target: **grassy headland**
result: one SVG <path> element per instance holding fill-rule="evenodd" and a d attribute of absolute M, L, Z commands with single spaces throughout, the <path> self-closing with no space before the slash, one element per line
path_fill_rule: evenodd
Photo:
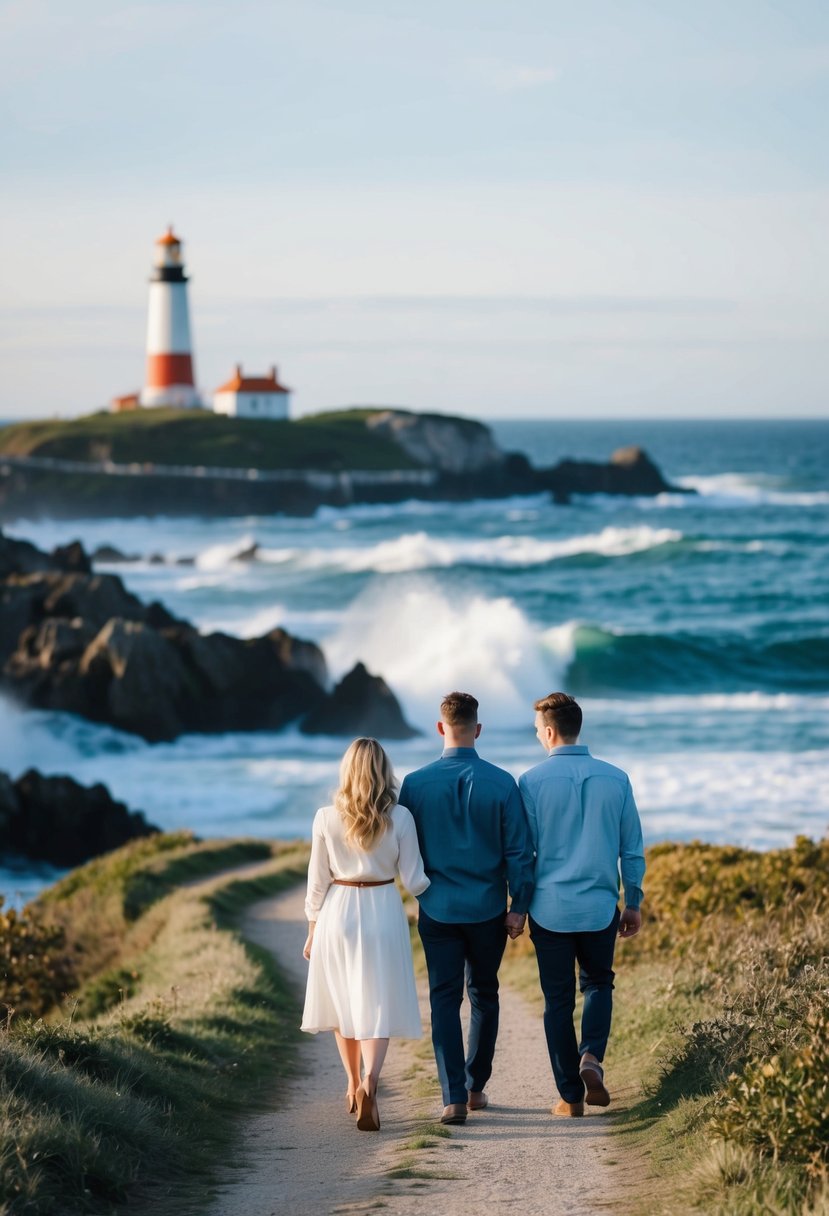
<path fill-rule="evenodd" d="M 236 1119 L 291 1069 L 298 1010 L 267 955 L 243 943 L 232 926 L 243 905 L 302 879 L 307 858 L 305 846 L 273 847 L 260 841 L 195 843 L 186 833 L 142 839 L 67 876 L 20 918 L 0 913 L 0 1001 L 19 1007 L 0 1034 L 0 1215 L 104 1213 L 127 1201 L 134 1211 L 174 1212 L 207 1195 L 213 1163 L 241 1126 Z M 645 927 L 640 937 L 618 947 L 615 1023 L 607 1062 L 620 1160 L 634 1161 L 631 1189 L 613 1200 L 655 1214 L 704 1213 L 708 1216 L 828 1216 L 829 1193 L 829 839 L 817 844 L 800 837 L 792 848 L 764 853 L 700 844 L 658 846 L 650 850 Z M 526 936 L 508 948 L 504 976 L 540 1005 L 536 964 Z M 68 986 L 74 996 L 40 1018 Z"/>
<path fill-rule="evenodd" d="M 364 425 L 370 411 L 354 409 L 320 414 L 293 421 L 233 419 L 205 410 L 154 408 L 118 414 L 100 412 L 73 419 L 23 422 L 0 428 L 0 455 L 38 457 L 77 461 L 196 466 L 270 470 L 394 470 L 420 467 L 396 442 Z"/>
<path fill-rule="evenodd" d="M 649 851 L 644 927 L 641 936 L 618 947 L 614 1025 L 608 1056 L 608 1080 L 622 1107 L 613 1124 L 621 1140 L 619 1158 L 635 1158 L 650 1180 L 643 1192 L 640 1181 L 626 1199 L 650 1214 L 704 1213 L 708 1216 L 825 1216 L 829 1211 L 829 838 L 818 844 L 800 837 L 792 848 L 764 853 L 700 844 L 657 846 Z M 537 970 L 531 946 L 524 937 L 508 950 L 506 974 L 539 1001 Z"/>
<path fill-rule="evenodd" d="M 20 1013 L 9 1012 L 0 1036 L 0 1214 L 107 1213 L 127 1201 L 131 1210 L 161 1213 L 206 1197 L 213 1164 L 223 1156 L 239 1125 L 232 1117 L 264 1099 L 264 1088 L 292 1069 L 292 1040 L 298 1036 L 296 1005 L 267 955 L 242 942 L 233 927 L 241 908 L 300 879 L 308 857 L 303 846 L 274 847 L 259 841 L 198 843 L 181 833 L 135 842 L 70 874 L 22 916 L 0 915 L 0 1002 L 21 1005 Z M 33 956 L 45 924 L 52 926 L 46 946 L 51 965 L 35 967 Z M 39 1017 L 64 983 L 69 970 L 73 994 L 62 1005 Z"/>

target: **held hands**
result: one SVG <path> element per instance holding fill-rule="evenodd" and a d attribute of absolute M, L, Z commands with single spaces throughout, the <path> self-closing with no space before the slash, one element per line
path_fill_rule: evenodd
<path fill-rule="evenodd" d="M 505 924 L 509 938 L 515 940 L 518 936 L 523 935 L 526 918 L 525 914 L 521 914 L 508 912 L 505 919 Z"/>
<path fill-rule="evenodd" d="M 303 956 L 306 960 L 310 959 L 315 927 L 315 922 L 309 922 L 309 929 L 307 938 L 303 948 Z"/>
<path fill-rule="evenodd" d="M 639 931 L 641 927 L 641 914 L 639 910 L 625 906 L 620 918 L 618 930 L 618 936 L 621 938 L 629 938 L 635 936 Z"/>

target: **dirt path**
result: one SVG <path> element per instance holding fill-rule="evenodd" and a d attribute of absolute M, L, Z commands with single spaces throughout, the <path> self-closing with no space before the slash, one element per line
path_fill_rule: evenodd
<path fill-rule="evenodd" d="M 427 1134 L 441 1107 L 428 1037 L 420 1044 L 392 1042 L 378 1093 L 383 1128 L 379 1134 L 359 1133 L 344 1106 L 344 1079 L 332 1034 L 304 1037 L 299 1054 L 305 1075 L 286 1088 L 279 1108 L 250 1118 L 242 1159 L 225 1168 L 210 1216 L 328 1216 L 385 1210 L 398 1216 L 467 1216 L 471 1212 L 521 1212 L 523 1216 L 606 1213 L 618 1203 L 620 1176 L 608 1162 L 620 1153 L 599 1113 L 575 1121 L 551 1118 L 552 1081 L 539 1017 L 517 994 L 502 989 L 501 1027 L 493 1077 L 488 1087 L 492 1105 L 441 1139 Z M 306 963 L 300 954 L 305 935 L 302 889 L 253 905 L 243 925 L 246 937 L 270 950 L 301 992 L 304 988 Z M 420 1005 L 428 1028 L 428 1003 L 423 990 Z"/>

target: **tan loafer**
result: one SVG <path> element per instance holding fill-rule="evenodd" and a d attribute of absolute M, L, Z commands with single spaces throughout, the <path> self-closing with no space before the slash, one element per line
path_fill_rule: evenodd
<path fill-rule="evenodd" d="M 441 1124 L 461 1124 L 466 1123 L 468 1108 L 466 1103 L 454 1103 L 446 1106 L 440 1119 Z"/>
<path fill-rule="evenodd" d="M 488 1094 L 484 1091 L 469 1091 L 468 1096 L 468 1108 L 470 1112 L 484 1110 L 488 1105 Z"/>
<path fill-rule="evenodd" d="M 555 1116 L 564 1117 L 583 1117 L 585 1112 L 585 1105 L 583 1101 L 574 1103 L 567 1102 L 561 1098 L 558 1103 L 551 1109 L 551 1113 Z"/>

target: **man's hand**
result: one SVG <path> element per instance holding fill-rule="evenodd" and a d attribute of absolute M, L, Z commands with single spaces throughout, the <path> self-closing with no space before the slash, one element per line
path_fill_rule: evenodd
<path fill-rule="evenodd" d="M 507 912 L 505 920 L 505 924 L 508 935 L 512 940 L 523 934 L 526 920 L 526 915 L 511 912 Z"/>
<path fill-rule="evenodd" d="M 639 910 L 626 906 L 621 914 L 618 931 L 619 938 L 629 938 L 635 936 L 639 931 L 641 927 L 641 914 Z"/>
<path fill-rule="evenodd" d="M 311 950 L 313 941 L 315 926 L 315 922 L 309 922 L 309 929 L 307 938 L 303 948 L 303 956 L 306 960 L 310 960 Z"/>

